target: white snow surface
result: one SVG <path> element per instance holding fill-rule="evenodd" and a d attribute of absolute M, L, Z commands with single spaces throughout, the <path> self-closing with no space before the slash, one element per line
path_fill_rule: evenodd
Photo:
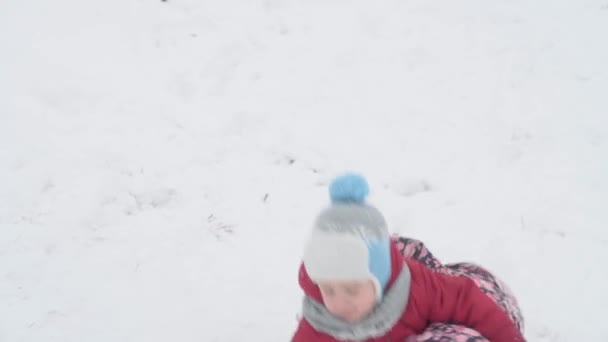
<path fill-rule="evenodd" d="M 329 203 L 326 185 L 331 178 L 347 170 L 365 174 L 373 192 L 368 200 L 383 212 L 393 232 L 420 239 L 444 262 L 471 261 L 482 264 L 504 279 L 518 296 L 526 319 L 526 336 L 529 341 L 608 341 L 606 318 L 608 279 L 608 144 L 608 2 L 604 0 L 397 1 L 291 0 L 103 0 L 2 0 L 0 12 L 0 342 L 155 341 L 288 341 L 295 330 L 302 294 L 296 279 L 303 244 L 318 211 Z"/>

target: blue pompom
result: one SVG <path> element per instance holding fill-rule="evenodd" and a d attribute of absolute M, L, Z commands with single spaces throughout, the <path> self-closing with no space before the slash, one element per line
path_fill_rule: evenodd
<path fill-rule="evenodd" d="M 368 184 L 365 178 L 359 174 L 348 173 L 335 178 L 331 183 L 329 189 L 330 197 L 332 202 L 362 203 L 364 202 L 369 192 Z"/>

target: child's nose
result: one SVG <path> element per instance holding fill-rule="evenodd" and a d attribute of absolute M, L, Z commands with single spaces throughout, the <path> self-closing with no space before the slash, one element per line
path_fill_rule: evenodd
<path fill-rule="evenodd" d="M 335 304 L 335 307 L 337 312 L 336 313 L 341 316 L 345 316 L 349 315 L 352 311 L 353 307 L 351 302 L 349 301 L 351 300 L 343 299 L 338 299 Z"/>

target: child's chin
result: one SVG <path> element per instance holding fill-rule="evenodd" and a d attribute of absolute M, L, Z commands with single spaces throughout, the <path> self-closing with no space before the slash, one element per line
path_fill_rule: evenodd
<path fill-rule="evenodd" d="M 357 316 L 347 317 L 343 317 L 342 319 L 347 322 L 350 323 L 356 323 L 362 320 L 363 318 L 363 316 L 359 315 Z"/>

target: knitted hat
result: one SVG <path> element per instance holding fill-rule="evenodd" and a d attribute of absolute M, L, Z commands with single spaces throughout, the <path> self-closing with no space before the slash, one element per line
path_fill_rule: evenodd
<path fill-rule="evenodd" d="M 309 277 L 315 282 L 325 281 L 371 279 L 374 283 L 379 300 L 391 275 L 390 238 L 384 216 L 374 207 L 364 202 L 369 192 L 369 187 L 364 177 L 356 174 L 345 174 L 334 179 L 330 184 L 329 191 L 332 204 L 318 215 L 310 237 L 305 247 L 303 261 Z"/>

